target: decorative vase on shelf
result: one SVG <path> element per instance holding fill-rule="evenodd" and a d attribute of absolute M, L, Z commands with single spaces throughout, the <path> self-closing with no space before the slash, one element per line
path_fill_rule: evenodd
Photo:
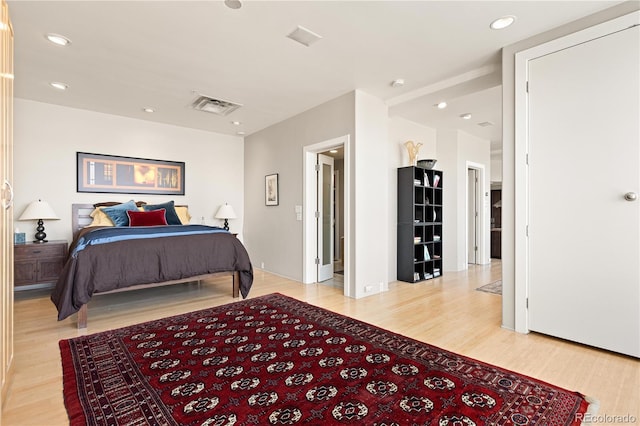
<path fill-rule="evenodd" d="M 408 141 L 404 143 L 404 145 L 407 149 L 409 157 L 409 165 L 412 166 L 416 166 L 416 161 L 419 150 L 422 145 L 422 143 L 417 143 L 417 144 L 412 141 Z"/>

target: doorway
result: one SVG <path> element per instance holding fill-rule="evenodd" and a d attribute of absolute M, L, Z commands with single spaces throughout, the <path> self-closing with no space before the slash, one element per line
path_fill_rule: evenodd
<path fill-rule="evenodd" d="M 478 204 L 477 200 L 478 184 L 477 170 L 472 168 L 467 168 L 467 223 L 468 227 L 467 238 L 467 264 L 477 264 L 478 238 Z"/>
<path fill-rule="evenodd" d="M 467 264 L 488 264 L 489 260 L 488 256 L 489 252 L 487 245 L 489 224 L 489 214 L 487 210 L 488 196 L 488 189 L 485 190 L 486 186 L 486 174 L 485 165 L 468 161 L 466 163 L 467 174 L 466 195 L 466 233 L 465 235 Z"/>
<path fill-rule="evenodd" d="M 317 185 L 318 191 L 316 212 L 317 228 L 317 282 L 324 282 L 333 278 L 334 270 L 334 257 L 335 225 L 334 170 L 334 157 L 320 152 L 317 156 Z M 338 153 L 337 149 L 333 149 L 326 154 Z"/>
<path fill-rule="evenodd" d="M 304 147 L 304 175 L 303 256 L 303 283 L 307 284 L 321 282 L 328 283 L 342 288 L 345 296 L 352 297 L 355 293 L 350 275 L 350 252 L 349 245 L 351 228 L 349 224 L 350 210 L 350 135 L 340 137 Z M 319 231 L 318 223 L 322 216 L 322 207 L 318 203 L 319 197 L 323 192 L 322 187 L 318 187 L 318 176 L 323 167 L 319 165 L 317 173 L 316 166 L 319 158 L 332 157 L 334 166 L 330 174 L 332 183 L 328 188 L 330 205 L 328 212 L 332 216 L 328 222 L 323 220 L 322 227 L 327 223 L 328 234 Z M 320 269 L 318 265 L 322 263 L 320 254 L 325 258 L 325 254 L 331 257 L 331 262 L 335 268 L 330 277 L 326 280 L 327 275 L 319 275 Z"/>
<path fill-rule="evenodd" d="M 336 159 L 334 162 L 334 184 L 333 188 L 334 210 L 334 263 L 334 274 L 344 274 L 343 262 L 344 250 L 344 235 L 343 231 L 344 215 L 344 211 L 342 207 L 342 195 L 344 192 L 343 183 L 341 176 L 344 169 L 344 164 L 343 155 L 341 160 Z"/>
<path fill-rule="evenodd" d="M 491 198 L 490 202 L 491 208 L 491 215 L 490 219 L 491 223 L 490 254 L 491 259 L 501 259 L 501 246 L 502 236 L 501 238 L 502 230 L 502 198 L 501 183 L 491 183 Z"/>

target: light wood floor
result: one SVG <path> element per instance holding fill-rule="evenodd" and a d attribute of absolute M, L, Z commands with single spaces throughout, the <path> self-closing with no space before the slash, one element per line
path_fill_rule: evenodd
<path fill-rule="evenodd" d="M 278 292 L 431 344 L 558 385 L 597 398 L 600 402 L 599 414 L 611 416 L 634 416 L 640 419 L 640 362 L 632 358 L 536 334 L 523 335 L 501 328 L 501 296 L 477 291 L 477 287 L 500 279 L 500 262 L 495 262 L 490 266 L 475 266 L 464 272 L 446 273 L 443 277 L 418 284 L 391 283 L 389 292 L 357 300 L 343 297 L 341 290 L 334 285 L 305 285 L 257 270 L 250 297 Z M 72 318 L 57 323 L 55 309 L 45 290 L 17 293 L 15 305 L 15 359 L 13 383 L 7 398 L 2 425 L 63 425 L 68 423 L 62 397 L 61 367 L 58 341 L 79 335 Z M 229 278 L 219 278 L 200 284 L 178 285 L 123 294 L 103 295 L 90 302 L 88 334 L 221 304 L 233 302 Z"/>

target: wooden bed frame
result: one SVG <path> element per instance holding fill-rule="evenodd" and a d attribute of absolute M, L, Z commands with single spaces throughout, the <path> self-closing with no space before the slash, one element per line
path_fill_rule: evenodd
<path fill-rule="evenodd" d="M 240 282 L 239 271 L 228 271 L 190 277 L 184 279 L 168 281 L 157 283 L 142 284 L 104 292 L 97 292 L 93 295 L 98 295 L 116 293 L 175 284 L 198 281 L 217 276 L 232 276 L 232 294 L 234 298 L 239 298 L 239 284 Z M 95 208 L 93 204 L 72 204 L 72 231 L 74 240 L 79 231 L 90 224 L 93 219 L 90 215 Z M 77 316 L 77 326 L 79 329 L 87 327 L 88 321 L 88 308 L 86 303 L 79 310 Z"/>

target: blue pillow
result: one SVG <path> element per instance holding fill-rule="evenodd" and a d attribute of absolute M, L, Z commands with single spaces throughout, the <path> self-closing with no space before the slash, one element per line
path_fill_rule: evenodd
<path fill-rule="evenodd" d="M 175 209 L 174 201 L 172 200 L 165 203 L 153 205 L 144 205 L 143 207 L 144 211 L 152 211 L 156 210 L 165 209 L 165 217 L 168 225 L 182 225 L 182 224 Z"/>
<path fill-rule="evenodd" d="M 116 227 L 129 226 L 129 218 L 127 214 L 127 210 L 133 210 L 138 211 L 136 204 L 133 200 L 128 201 L 128 202 L 109 207 L 102 208 L 102 210 L 112 221 Z"/>

